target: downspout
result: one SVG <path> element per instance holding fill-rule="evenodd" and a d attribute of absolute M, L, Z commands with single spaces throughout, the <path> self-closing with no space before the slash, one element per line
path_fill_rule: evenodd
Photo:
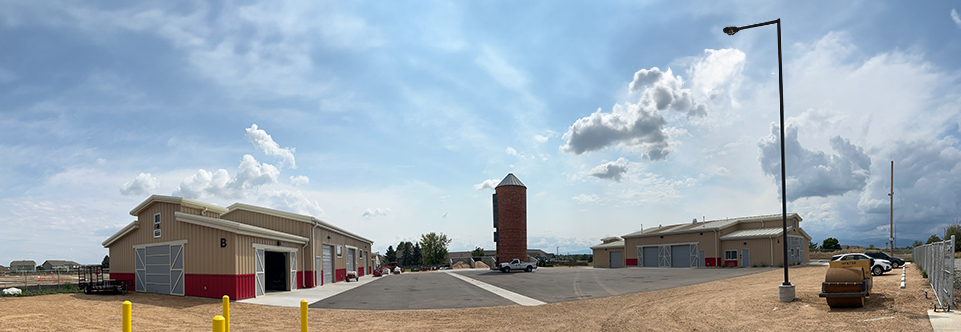
<path fill-rule="evenodd" d="M 718 238 L 718 230 L 716 229 L 714 229 L 715 235 L 714 239 L 715 245 L 715 267 L 719 267 L 719 265 L 717 263 L 717 258 L 719 253 Z"/>
<path fill-rule="evenodd" d="M 313 238 L 313 231 L 317 226 L 316 221 L 312 220 L 313 225 L 310 229 L 310 232 L 308 237 L 308 241 L 303 245 L 302 250 L 305 253 L 302 256 L 302 267 L 304 271 L 301 278 L 301 282 L 306 286 L 306 261 L 307 255 L 305 250 L 306 246 L 312 242 Z M 316 287 L 316 285 L 313 286 Z M 316 266 L 315 269 L 316 271 Z"/>
<path fill-rule="evenodd" d="M 771 251 L 772 265 L 771 263 L 772 268 L 774 266 L 773 261 L 774 257 L 773 250 L 773 241 L 770 241 Z M 769 240 L 773 240 L 775 238 L 773 237 L 769 237 Z"/>

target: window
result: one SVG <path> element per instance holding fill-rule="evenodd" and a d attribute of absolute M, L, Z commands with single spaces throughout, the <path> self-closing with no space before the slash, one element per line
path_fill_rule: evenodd
<path fill-rule="evenodd" d="M 342 257 L 342 246 L 339 246 L 338 244 L 337 249 L 337 254 L 336 252 L 337 256 L 338 257 Z"/>
<path fill-rule="evenodd" d="M 154 229 L 159 229 L 160 227 L 161 219 L 161 215 L 158 213 L 154 215 Z M 157 237 L 159 236 L 154 236 Z"/>
<path fill-rule="evenodd" d="M 737 254 L 737 250 L 726 250 L 725 253 L 725 260 L 736 260 L 738 259 Z"/>
<path fill-rule="evenodd" d="M 161 229 L 155 229 L 154 232 L 154 238 L 160 238 L 161 236 Z"/>

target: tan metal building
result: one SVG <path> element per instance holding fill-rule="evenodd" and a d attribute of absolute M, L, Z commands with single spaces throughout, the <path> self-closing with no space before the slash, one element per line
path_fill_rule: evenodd
<path fill-rule="evenodd" d="M 262 295 L 269 291 L 281 291 L 323 285 L 344 280 L 350 270 L 360 277 L 372 272 L 370 253 L 372 241 L 313 217 L 239 203 L 224 208 L 216 205 L 180 197 L 153 195 L 129 212 L 136 219 L 103 242 L 103 246 L 109 249 L 111 260 L 111 278 L 128 281 L 134 290 L 152 293 L 217 298 L 227 295 L 234 299 L 243 299 Z"/>
<path fill-rule="evenodd" d="M 623 266 L 664 267 L 761 266 L 783 266 L 782 214 L 723 219 L 655 227 L 624 235 L 622 240 L 612 237 L 602 239 L 603 244 L 591 247 L 594 253 L 594 267 L 619 267 Z M 787 217 L 788 243 L 788 264 L 793 265 L 809 262 L 809 252 L 807 243 L 811 240 L 810 236 L 800 228 L 801 217 L 795 213 L 789 213 Z"/>

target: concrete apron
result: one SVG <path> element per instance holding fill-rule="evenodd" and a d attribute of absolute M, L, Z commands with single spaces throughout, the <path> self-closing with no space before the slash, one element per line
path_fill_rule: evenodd
<path fill-rule="evenodd" d="M 957 310 L 953 310 L 949 312 L 945 312 L 941 311 L 937 312 L 933 310 L 928 310 L 928 317 L 934 331 L 938 332 L 941 331 L 961 331 L 961 313 Z"/>
<path fill-rule="evenodd" d="M 338 282 L 312 288 L 306 288 L 289 291 L 282 291 L 270 292 L 262 296 L 236 301 L 239 303 L 244 303 L 288 307 L 300 307 L 300 300 L 306 300 L 311 304 L 336 295 L 371 282 L 379 280 L 384 277 L 365 276 L 357 281 L 347 282 Z"/>

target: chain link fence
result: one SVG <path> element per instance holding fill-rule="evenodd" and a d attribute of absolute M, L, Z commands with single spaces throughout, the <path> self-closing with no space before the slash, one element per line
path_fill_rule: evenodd
<path fill-rule="evenodd" d="M 948 240 L 929 244 L 917 247 L 913 249 L 913 256 L 915 261 L 921 269 L 926 272 L 931 286 L 938 300 L 938 306 L 934 309 L 941 309 L 949 312 L 954 302 L 954 277 L 955 273 L 954 254 L 955 235 Z"/>

